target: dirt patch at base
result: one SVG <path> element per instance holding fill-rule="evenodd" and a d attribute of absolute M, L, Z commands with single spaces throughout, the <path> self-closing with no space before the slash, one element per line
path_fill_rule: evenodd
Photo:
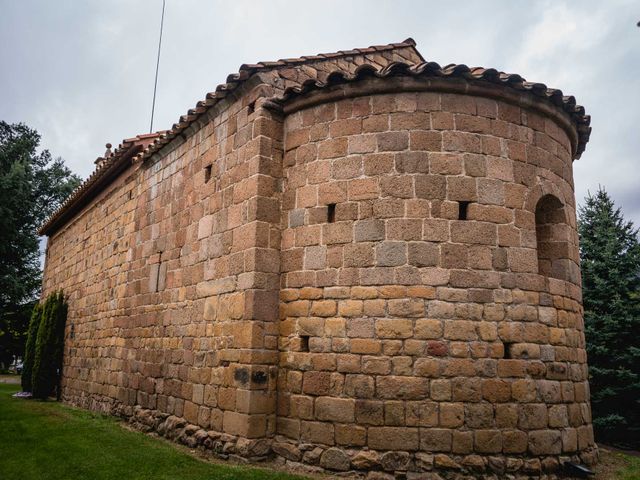
<path fill-rule="evenodd" d="M 19 375 L 0 375 L 0 383 L 5 384 L 20 384 L 21 378 Z"/>
<path fill-rule="evenodd" d="M 619 474 L 620 471 L 630 467 L 633 458 L 640 455 L 640 452 L 629 452 L 623 451 L 604 445 L 599 445 L 600 458 L 597 466 L 595 469 L 596 474 L 593 478 L 593 480 L 617 480 L 622 478 Z"/>

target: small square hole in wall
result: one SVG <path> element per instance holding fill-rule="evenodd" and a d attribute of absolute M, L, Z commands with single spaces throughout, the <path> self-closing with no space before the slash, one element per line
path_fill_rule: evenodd
<path fill-rule="evenodd" d="M 303 352 L 309 352 L 309 336 L 305 335 L 301 336 L 300 337 L 300 351 Z"/>
<path fill-rule="evenodd" d="M 212 170 L 212 165 L 208 165 L 204 167 L 205 177 L 205 183 L 207 183 L 211 180 Z"/>
<path fill-rule="evenodd" d="M 249 102 L 248 109 L 248 113 L 249 115 L 253 113 L 254 113 L 255 109 L 255 101 L 254 101 L 250 103 Z"/>
<path fill-rule="evenodd" d="M 503 357 L 505 359 L 512 359 L 512 349 L 513 343 L 503 342 L 503 350 L 504 348 Z"/>
<path fill-rule="evenodd" d="M 459 201 L 459 212 L 458 219 L 461 220 L 467 220 L 468 208 L 468 207 L 470 203 L 469 201 Z"/>
<path fill-rule="evenodd" d="M 336 204 L 328 204 L 327 207 L 327 222 L 329 223 L 333 223 L 335 222 L 335 218 Z"/>

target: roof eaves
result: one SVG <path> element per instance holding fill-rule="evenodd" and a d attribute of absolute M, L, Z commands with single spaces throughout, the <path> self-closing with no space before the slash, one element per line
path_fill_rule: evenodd
<path fill-rule="evenodd" d="M 92 174 L 79 185 L 65 200 L 57 210 L 50 215 L 38 230 L 38 235 L 47 235 L 55 231 L 55 227 L 59 224 L 61 219 L 67 216 L 69 210 L 75 210 L 78 205 L 84 205 L 84 201 L 89 197 L 93 199 L 92 194 L 96 193 L 96 189 L 103 183 L 103 179 L 110 177 L 126 168 L 133 157 L 138 153 L 143 150 L 144 146 L 154 139 L 165 134 L 165 130 L 155 133 L 139 135 L 135 137 L 124 139 L 112 155 L 100 162 Z"/>
<path fill-rule="evenodd" d="M 590 116 L 586 114 L 583 106 L 577 104 L 574 96 L 565 96 L 561 90 L 548 87 L 543 83 L 529 82 L 519 75 L 500 72 L 491 68 L 476 67 L 470 68 L 463 64 L 450 64 L 443 67 L 434 62 L 425 62 L 415 65 L 402 62 L 394 62 L 383 68 L 378 68 L 369 64 L 362 65 L 356 69 L 355 74 L 347 74 L 340 70 L 335 70 L 328 75 L 325 82 L 311 79 L 304 82 L 301 86 L 286 88 L 282 94 L 275 96 L 268 100 L 267 104 L 273 108 L 284 105 L 291 100 L 313 90 L 324 89 L 334 85 L 358 81 L 373 76 L 380 78 L 402 75 L 414 77 L 441 77 L 454 79 L 459 78 L 477 82 L 486 82 L 515 90 L 528 92 L 536 96 L 547 100 L 567 114 L 575 126 L 577 133 L 577 143 L 574 155 L 576 159 L 583 153 L 591 133 Z"/>

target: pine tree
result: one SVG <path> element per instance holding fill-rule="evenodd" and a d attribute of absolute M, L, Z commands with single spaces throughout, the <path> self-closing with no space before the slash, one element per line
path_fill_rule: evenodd
<path fill-rule="evenodd" d="M 0 317 L 6 309 L 20 305 L 36 296 L 41 284 L 41 275 L 39 241 L 36 231 L 38 226 L 61 205 L 64 200 L 76 187 L 80 181 L 65 165 L 62 159 L 54 159 L 47 150 L 39 151 L 40 135 L 34 130 L 22 124 L 9 124 L 0 120 Z"/>
<path fill-rule="evenodd" d="M 80 178 L 73 174 L 60 158 L 54 159 L 47 150 L 40 150 L 40 134 L 23 124 L 9 124 L 0 120 L 0 364 L 22 355 L 29 322 L 28 308 L 38 296 L 41 284 L 40 243 L 36 230 L 49 215 L 56 210 L 80 182 Z"/>
<path fill-rule="evenodd" d="M 585 328 L 589 365 L 593 422 L 597 437 L 602 440 L 619 444 L 640 445 L 640 244 L 638 240 L 638 229 L 634 228 L 633 223 L 625 221 L 620 208 L 616 208 L 614 203 L 604 189 L 600 188 L 596 194 L 587 196 L 584 206 L 579 209 L 579 225 Z"/>

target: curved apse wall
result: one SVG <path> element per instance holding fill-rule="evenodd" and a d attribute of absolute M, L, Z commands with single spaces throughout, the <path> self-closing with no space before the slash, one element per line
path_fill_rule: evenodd
<path fill-rule="evenodd" d="M 490 466 L 490 458 L 500 458 L 498 469 L 533 473 L 557 469 L 561 455 L 589 463 L 596 457 L 591 424 L 584 342 L 570 139 L 558 120 L 540 110 L 494 98 L 432 91 L 402 92 L 400 80 L 396 92 L 367 94 L 339 100 L 316 98 L 285 118 L 285 128 L 279 390 L 277 431 L 282 443 L 319 445 L 338 456 L 346 451 L 355 467 L 377 465 L 392 454 L 395 462 L 431 462 L 445 470 L 461 464 L 482 470 Z"/>

